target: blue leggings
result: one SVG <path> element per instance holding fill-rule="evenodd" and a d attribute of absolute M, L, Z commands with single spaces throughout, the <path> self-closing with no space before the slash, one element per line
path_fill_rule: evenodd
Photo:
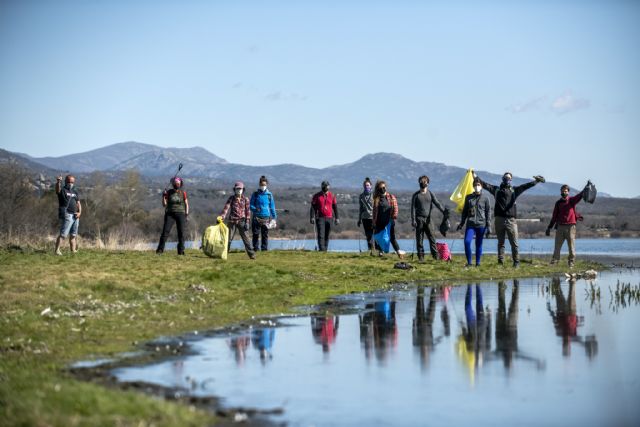
<path fill-rule="evenodd" d="M 475 243 L 476 251 L 475 255 L 476 265 L 480 265 L 480 262 L 482 254 L 482 245 L 486 227 L 467 227 L 465 233 L 464 241 L 467 264 L 471 264 L 471 253 L 472 255 L 471 243 L 475 234 Z"/>

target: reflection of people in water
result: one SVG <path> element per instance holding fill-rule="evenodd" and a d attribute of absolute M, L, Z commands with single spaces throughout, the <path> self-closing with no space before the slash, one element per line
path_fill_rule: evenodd
<path fill-rule="evenodd" d="M 331 345 L 335 343 L 338 331 L 339 323 L 339 317 L 330 315 L 322 316 L 316 316 L 311 316 L 311 328 L 313 337 L 315 342 L 322 345 L 322 349 L 324 353 L 329 353 Z"/>
<path fill-rule="evenodd" d="M 498 285 L 498 306 L 496 316 L 495 339 L 496 337 L 496 354 L 503 360 L 504 366 L 507 370 L 511 370 L 514 358 L 521 360 L 529 361 L 534 363 L 538 369 L 542 369 L 545 364 L 541 359 L 530 356 L 518 350 L 518 332 L 519 292 L 519 280 L 514 280 L 511 294 L 511 298 L 508 309 L 506 303 L 506 292 L 507 286 L 502 280 Z"/>
<path fill-rule="evenodd" d="M 246 358 L 246 351 L 248 348 L 250 341 L 249 335 L 241 335 L 239 336 L 235 336 L 231 338 L 227 341 L 229 347 L 234 353 L 235 358 L 236 362 L 239 366 L 243 364 Z"/>
<path fill-rule="evenodd" d="M 413 346 L 420 355 L 421 365 L 424 368 L 428 366 L 430 353 L 432 352 L 436 344 L 439 343 L 442 337 L 434 339 L 433 332 L 433 323 L 435 318 L 436 308 L 436 298 L 437 292 L 435 288 L 431 288 L 428 305 L 425 313 L 424 302 L 424 287 L 419 287 L 417 291 L 416 312 L 413 321 L 412 333 L 413 339 Z"/>
<path fill-rule="evenodd" d="M 569 357 L 571 353 L 571 342 L 575 342 L 584 345 L 586 354 L 590 360 L 597 355 L 598 345 L 595 335 L 591 335 L 583 338 L 577 334 L 578 327 L 583 325 L 584 319 L 582 316 L 578 317 L 576 307 L 575 284 L 575 280 L 570 280 L 567 300 L 563 293 L 559 278 L 552 279 L 551 292 L 555 296 L 556 304 L 556 311 L 551 310 L 551 304 L 547 302 L 547 308 L 552 318 L 556 330 L 556 334 L 562 338 L 562 353 L 564 357 Z"/>
<path fill-rule="evenodd" d="M 458 340 L 458 354 L 467 364 L 471 379 L 472 385 L 474 382 L 475 372 L 479 366 L 482 366 L 485 356 L 491 345 L 491 330 L 490 313 L 484 311 L 482 291 L 481 287 L 477 283 L 476 288 L 476 296 L 475 313 L 472 304 L 472 286 L 468 284 L 465 296 L 465 312 L 466 326 L 463 324 L 463 330 Z"/>
<path fill-rule="evenodd" d="M 385 300 L 366 305 L 366 311 L 360 315 L 360 334 L 361 344 L 365 352 L 366 359 L 370 360 L 373 351 L 378 362 L 383 362 L 387 359 L 389 350 L 396 347 L 397 343 L 397 326 L 395 316 L 395 301 Z"/>
<path fill-rule="evenodd" d="M 253 347 L 259 351 L 260 359 L 264 363 L 272 358 L 271 350 L 275 336 L 275 328 L 260 328 L 254 330 L 252 334 L 252 341 Z"/>

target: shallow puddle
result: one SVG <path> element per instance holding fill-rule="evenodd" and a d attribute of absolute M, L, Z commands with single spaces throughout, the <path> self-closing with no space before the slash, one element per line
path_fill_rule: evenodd
<path fill-rule="evenodd" d="M 277 326 L 268 321 L 252 328 L 189 342 L 195 353 L 148 365 L 118 368 L 112 372 L 120 382 L 140 381 L 170 388 L 185 388 L 192 396 L 219 396 L 225 407 L 249 407 L 265 410 L 283 409 L 282 414 L 271 418 L 294 426 L 475 425 L 585 426 L 608 425 L 639 425 L 640 357 L 638 289 L 640 274 L 636 269 L 600 273 L 595 281 L 538 279 L 513 280 L 448 287 L 412 286 L 400 290 L 336 298 L 312 316 L 279 319 Z M 615 294 L 623 282 L 632 285 L 622 297 Z"/>

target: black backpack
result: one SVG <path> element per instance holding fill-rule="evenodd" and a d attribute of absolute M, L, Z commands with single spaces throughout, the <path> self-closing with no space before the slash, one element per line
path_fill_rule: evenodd
<path fill-rule="evenodd" d="M 583 191 L 583 198 L 586 203 L 594 204 L 597 194 L 597 190 L 594 184 L 589 180 Z"/>

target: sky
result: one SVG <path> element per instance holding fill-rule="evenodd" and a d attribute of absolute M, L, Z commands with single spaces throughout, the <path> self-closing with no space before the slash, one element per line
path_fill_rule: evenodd
<path fill-rule="evenodd" d="M 230 162 L 254 165 L 294 163 L 317 168 L 352 162 L 371 152 L 395 152 L 416 161 L 430 161 L 500 173 L 508 170 L 521 177 L 539 175 L 580 188 L 590 178 L 600 190 L 622 197 L 640 196 L 640 119 L 640 1 L 374 1 L 135 1 L 72 1 L 0 0 L 0 148 L 39 157 L 67 155 L 130 140 L 166 147 L 203 147 Z"/>

